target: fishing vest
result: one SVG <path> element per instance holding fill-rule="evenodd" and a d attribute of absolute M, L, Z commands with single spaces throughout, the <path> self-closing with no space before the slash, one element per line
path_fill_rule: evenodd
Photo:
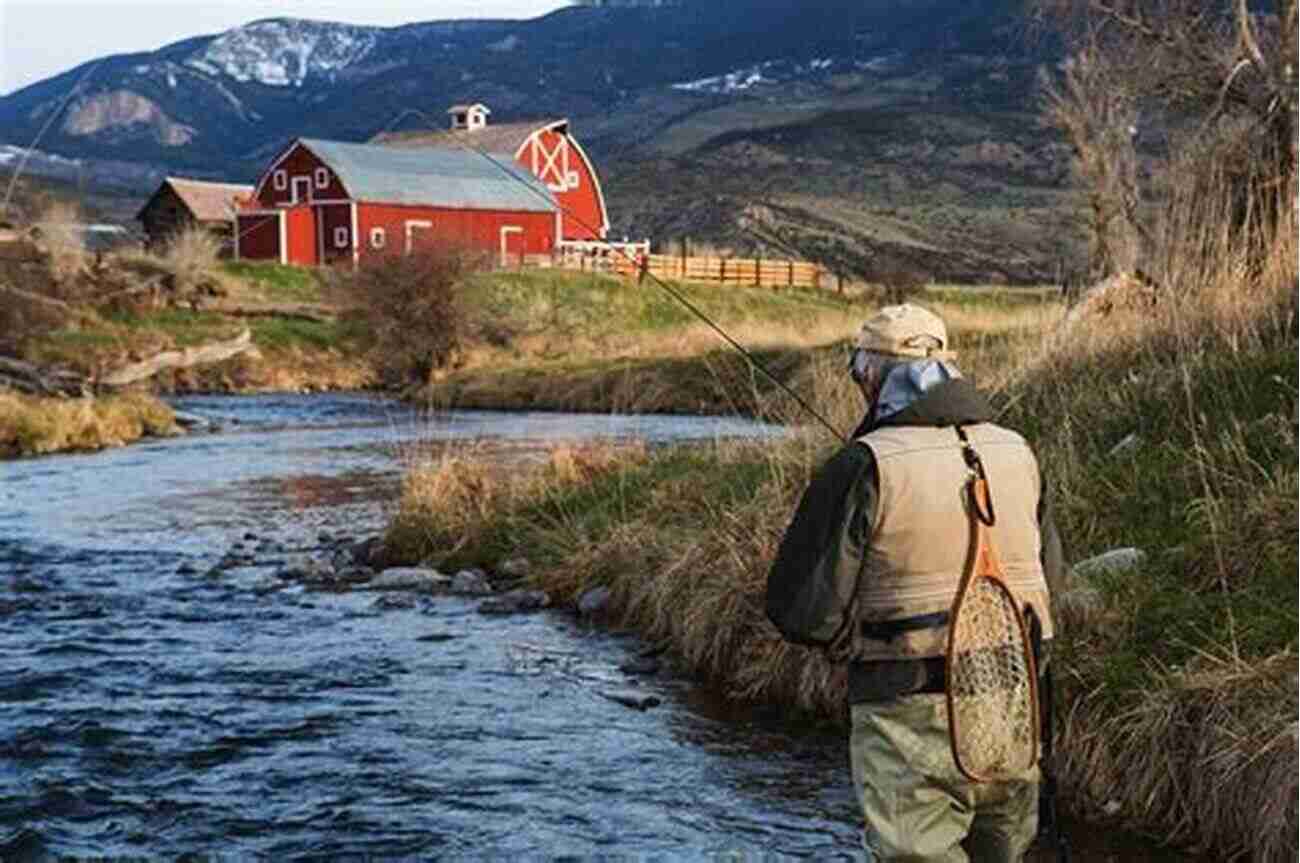
<path fill-rule="evenodd" d="M 872 451 L 877 466 L 879 493 L 874 523 L 856 603 L 859 631 L 853 653 L 858 661 L 887 660 L 942 656 L 946 651 L 947 625 L 941 614 L 950 610 L 966 561 L 972 532 L 965 491 L 969 475 L 956 431 L 950 427 L 882 427 L 857 439 Z M 1038 463 L 1022 436 L 994 424 L 982 423 L 964 427 L 984 466 L 997 519 L 989 534 L 1003 567 L 1005 579 L 1020 606 L 1031 605 L 1040 620 L 1044 639 L 1053 635 L 1048 588 L 1041 565 L 1038 506 L 1041 490 Z"/>

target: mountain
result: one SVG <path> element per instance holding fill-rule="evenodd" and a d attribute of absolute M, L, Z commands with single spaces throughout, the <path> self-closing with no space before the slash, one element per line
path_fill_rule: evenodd
<path fill-rule="evenodd" d="M 691 234 L 744 246 L 758 241 L 746 208 L 761 207 L 766 225 L 779 213 L 848 219 L 835 244 L 870 245 L 873 235 L 916 248 L 941 247 L 962 234 L 962 220 L 916 219 L 918 206 L 944 207 L 944 187 L 959 204 L 967 193 L 1013 199 L 1021 189 L 1052 190 L 1064 174 L 1063 154 L 1032 120 L 1033 74 L 1052 49 L 1024 38 L 1020 0 L 747 0 L 595 0 L 528 21 L 481 20 L 429 22 L 382 29 L 282 18 L 257 21 L 224 33 L 188 39 L 149 53 L 105 57 L 0 98 L 0 145 L 27 146 L 45 126 L 40 148 L 89 165 L 133 163 L 197 176 L 250 180 L 285 142 L 297 135 L 360 141 L 386 130 L 443 127 L 447 105 L 483 101 L 496 121 L 566 115 L 606 179 L 615 232 L 656 236 Z M 1013 281 L 1040 277 L 1047 252 L 1032 238 L 1017 257 L 1040 263 L 1000 275 Z M 1056 198 L 1030 201 L 1053 210 Z"/>

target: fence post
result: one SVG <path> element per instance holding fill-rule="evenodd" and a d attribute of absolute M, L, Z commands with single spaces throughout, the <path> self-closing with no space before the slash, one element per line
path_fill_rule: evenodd
<path fill-rule="evenodd" d="M 719 282 L 724 285 L 726 280 L 725 275 L 725 269 L 726 257 L 720 259 Z"/>
<path fill-rule="evenodd" d="M 755 276 L 754 287 L 761 287 L 762 284 L 761 273 L 762 264 L 761 251 L 756 252 L 755 265 Z"/>
<path fill-rule="evenodd" d="M 789 264 L 788 275 L 788 284 L 787 286 L 792 288 L 794 283 L 794 262 L 795 261 L 791 260 L 787 263 Z"/>

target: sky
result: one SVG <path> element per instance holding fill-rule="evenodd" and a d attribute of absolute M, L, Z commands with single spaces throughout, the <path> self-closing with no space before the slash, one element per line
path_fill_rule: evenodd
<path fill-rule="evenodd" d="M 565 0 L 343 0 L 117 0 L 0 0 L 0 95 L 67 70 L 83 62 L 111 54 L 148 51 L 185 38 L 220 32 L 253 20 L 286 16 L 381 26 L 454 18 L 534 18 L 567 4 Z"/>

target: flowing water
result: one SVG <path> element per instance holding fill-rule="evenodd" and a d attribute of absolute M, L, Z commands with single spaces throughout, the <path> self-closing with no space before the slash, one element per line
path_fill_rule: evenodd
<path fill-rule="evenodd" d="M 177 406 L 220 421 L 223 429 L 98 453 L 0 463 L 0 862 L 91 858 L 323 860 L 581 858 L 622 859 L 858 859 L 858 824 L 842 732 L 797 726 L 768 711 L 730 707 L 688 679 L 669 672 L 634 680 L 618 670 L 645 647 L 635 638 L 588 627 L 562 611 L 504 618 L 478 615 L 474 600 L 424 597 L 412 608 L 384 608 L 371 593 L 328 594 L 266 589 L 270 574 L 289 556 L 322 552 L 322 543 L 377 533 L 395 496 L 404 451 L 416 443 L 453 439 L 522 459 L 549 440 L 600 437 L 666 442 L 780 433 L 753 423 L 717 419 L 469 412 L 423 418 L 364 395 L 191 397 Z M 1079 830 L 1075 860 L 1186 860 Z M 208 570 L 236 543 L 259 550 L 253 564 L 212 576 Z M 659 707 L 636 711 L 601 694 L 626 685 L 660 699 Z"/>

